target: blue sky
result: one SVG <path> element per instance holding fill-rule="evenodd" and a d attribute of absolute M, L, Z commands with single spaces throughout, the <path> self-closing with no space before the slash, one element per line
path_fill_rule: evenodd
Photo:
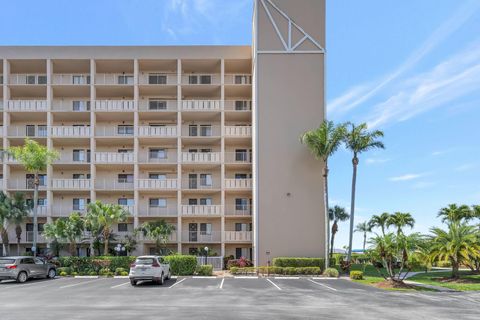
<path fill-rule="evenodd" d="M 373 214 L 397 211 L 411 212 L 417 220 L 416 231 L 427 232 L 430 226 L 441 223 L 435 217 L 439 208 L 453 202 L 471 204 L 480 202 L 480 157 L 478 121 L 480 117 L 480 0 L 410 0 L 396 1 L 374 0 L 329 0 L 327 6 L 328 96 L 328 117 L 336 121 L 368 122 L 372 127 L 384 130 L 387 150 L 370 152 L 360 157 L 356 222 L 364 221 Z M 68 1 L 52 0 L 2 0 L 2 10 L 7 13 L 0 22 L 0 45 L 122 45 L 251 44 L 252 0 L 72 0 Z M 349 208 L 351 170 L 350 153 L 341 149 L 331 161 L 331 201 Z M 339 247 L 347 243 L 347 224 L 341 224 L 338 239 Z M 355 236 L 355 247 L 361 247 L 361 234 Z"/>

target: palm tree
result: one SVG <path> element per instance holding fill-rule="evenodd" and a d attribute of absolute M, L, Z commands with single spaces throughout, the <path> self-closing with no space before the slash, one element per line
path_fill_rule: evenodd
<path fill-rule="evenodd" d="M 37 242 L 38 224 L 37 220 L 38 192 L 38 188 L 40 183 L 39 176 L 39 172 L 45 172 L 47 168 L 52 162 L 58 158 L 58 152 L 51 150 L 35 141 L 27 138 L 26 137 L 24 146 L 12 147 L 8 148 L 8 152 L 12 155 L 14 159 L 19 161 L 24 167 L 26 171 L 34 175 L 34 185 L 33 232 L 33 241 L 32 250 L 35 257 L 37 253 Z"/>
<path fill-rule="evenodd" d="M 345 124 L 336 125 L 331 121 L 324 120 L 317 129 L 305 132 L 301 137 L 301 142 L 307 146 L 316 158 L 321 160 L 324 164 L 323 172 L 324 190 L 324 195 L 323 193 L 325 208 L 324 206 L 325 218 L 325 249 L 326 265 L 329 266 L 329 246 L 330 232 L 329 219 L 328 176 L 329 171 L 328 164 L 328 160 L 336 151 L 344 139 L 346 133 Z"/>
<path fill-rule="evenodd" d="M 60 220 L 62 219 L 57 219 L 56 221 L 52 223 L 48 223 L 44 225 L 43 235 L 48 239 L 51 240 L 51 245 L 54 249 L 55 256 L 59 256 L 60 254 L 60 250 L 63 246 L 60 241 L 61 238 L 64 232 L 60 229 L 63 229 L 63 221 Z M 57 222 L 60 221 L 62 222 Z"/>
<path fill-rule="evenodd" d="M 125 221 L 129 215 L 129 212 L 119 205 L 113 204 L 105 204 L 100 201 L 96 201 L 89 204 L 87 208 L 87 212 L 86 219 L 92 221 L 88 224 L 90 225 L 94 224 L 100 227 L 104 243 L 104 255 L 108 255 L 109 240 L 112 234 L 112 226 L 117 223 Z"/>
<path fill-rule="evenodd" d="M 349 215 L 344 208 L 341 207 L 336 205 L 332 208 L 329 209 L 329 219 L 333 222 L 331 230 L 331 238 L 330 255 L 330 259 L 332 258 L 333 254 L 334 246 L 334 242 L 335 236 L 338 231 L 338 222 L 341 221 L 345 221 L 349 219 Z"/>
<path fill-rule="evenodd" d="M 390 216 L 387 221 L 387 227 L 393 226 L 397 228 L 397 234 L 399 234 L 403 233 L 403 228 L 407 226 L 411 228 L 413 228 L 415 221 L 413 217 L 412 217 L 410 213 L 395 212 L 394 214 L 390 215 Z"/>
<path fill-rule="evenodd" d="M 373 215 L 369 222 L 370 227 L 372 228 L 376 227 L 380 228 L 383 236 L 385 236 L 385 230 L 387 226 L 387 220 L 389 219 L 390 215 L 389 213 L 385 212 L 379 215 Z"/>
<path fill-rule="evenodd" d="M 351 260 L 352 246 L 354 226 L 355 199 L 356 187 L 357 168 L 359 163 L 358 155 L 372 149 L 378 148 L 385 149 L 384 144 L 378 139 L 384 136 L 383 132 L 379 130 L 369 131 L 366 123 L 363 123 L 357 126 L 349 122 L 350 130 L 346 133 L 345 140 L 347 148 L 351 150 L 353 154 L 352 162 L 353 168 L 352 182 L 350 220 L 349 243 L 349 247 L 347 261 L 350 262 Z"/>
<path fill-rule="evenodd" d="M 10 254 L 9 249 L 8 225 L 11 218 L 11 200 L 4 192 L 0 192 L 0 234 L 4 250 L 3 251 L 4 255 L 8 256 Z"/>
<path fill-rule="evenodd" d="M 75 257 L 77 252 L 76 248 L 77 246 L 77 241 L 82 235 L 85 227 L 85 223 L 83 219 L 78 212 L 73 212 L 68 218 L 64 218 L 64 225 L 63 236 L 69 244 L 70 250 L 70 254 Z"/>
<path fill-rule="evenodd" d="M 21 193 L 15 193 L 11 201 L 12 206 L 11 209 L 11 214 L 10 219 L 15 225 L 15 230 L 17 241 L 17 255 L 20 255 L 20 245 L 22 230 L 21 224 L 25 221 L 28 215 L 32 208 L 32 205 L 25 199 L 25 194 Z"/>
<path fill-rule="evenodd" d="M 469 206 L 465 205 L 449 204 L 447 207 L 441 208 L 437 216 L 437 217 L 441 217 L 443 223 L 448 222 L 459 222 L 463 220 L 468 220 L 474 217 L 474 211 Z"/>
<path fill-rule="evenodd" d="M 162 244 L 165 249 L 170 236 L 175 229 L 175 225 L 169 224 L 164 220 L 159 220 L 161 221 L 147 222 L 142 225 L 141 229 L 145 237 L 155 241 L 156 254 L 160 254 L 160 248 Z"/>
<path fill-rule="evenodd" d="M 463 222 L 448 222 L 448 230 L 444 230 L 436 227 L 431 229 L 432 234 L 430 237 L 430 252 L 433 260 L 450 262 L 452 266 L 452 278 L 458 278 L 458 271 L 461 264 L 468 265 L 470 258 L 480 258 L 480 244 L 478 240 L 479 236 L 478 231 L 474 226 L 470 226 Z"/>
<path fill-rule="evenodd" d="M 367 237 L 367 233 L 371 232 L 371 225 L 366 221 L 365 221 L 361 223 L 358 223 L 354 232 L 362 232 L 363 234 L 363 252 L 365 252 L 366 246 Z"/>

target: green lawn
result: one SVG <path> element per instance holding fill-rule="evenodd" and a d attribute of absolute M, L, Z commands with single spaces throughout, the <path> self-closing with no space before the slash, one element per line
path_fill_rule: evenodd
<path fill-rule="evenodd" d="M 421 283 L 438 286 L 444 287 L 460 291 L 465 291 L 480 290 L 480 274 L 473 274 L 468 271 L 460 271 L 460 279 L 457 281 L 442 281 L 442 278 L 447 278 L 451 276 L 451 272 L 437 272 L 423 273 L 414 276 L 408 279 L 414 281 Z"/>

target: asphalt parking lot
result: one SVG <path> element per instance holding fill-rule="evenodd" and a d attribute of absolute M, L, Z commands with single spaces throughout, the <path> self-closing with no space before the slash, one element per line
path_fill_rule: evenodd
<path fill-rule="evenodd" d="M 102 317 L 111 317 L 118 319 L 228 319 L 368 319 L 376 318 L 405 319 L 478 319 L 478 305 L 480 301 L 480 293 L 397 292 L 393 291 L 384 291 L 342 279 L 292 278 L 181 278 L 169 280 L 162 286 L 142 282 L 136 287 L 131 286 L 128 279 L 101 278 L 91 279 L 57 278 L 53 280 L 31 280 L 24 284 L 7 281 L 0 282 L 0 319 L 98 319 Z"/>

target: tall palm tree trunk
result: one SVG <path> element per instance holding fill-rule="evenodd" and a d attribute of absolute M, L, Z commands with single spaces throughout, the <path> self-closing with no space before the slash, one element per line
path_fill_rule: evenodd
<path fill-rule="evenodd" d="M 108 255 L 109 240 L 109 236 L 110 234 L 107 227 L 105 227 L 104 236 L 104 255 Z"/>
<path fill-rule="evenodd" d="M 16 233 L 17 241 L 17 256 L 20 256 L 20 246 L 22 230 L 21 226 L 18 224 L 17 224 L 15 229 Z"/>
<path fill-rule="evenodd" d="M 334 258 L 333 257 L 334 243 L 334 241 L 336 232 L 332 230 L 331 235 L 330 253 L 330 259 Z M 333 230 L 333 227 L 332 228 Z"/>
<path fill-rule="evenodd" d="M 33 239 L 32 250 L 35 258 L 37 255 L 37 250 L 38 252 L 37 243 L 38 223 L 37 217 L 38 199 L 39 178 L 38 173 L 35 173 L 34 180 L 34 197 L 33 218 Z"/>
<path fill-rule="evenodd" d="M 364 232 L 363 247 L 363 252 L 365 253 L 366 244 L 367 232 Z"/>
<path fill-rule="evenodd" d="M 331 267 L 330 266 L 329 243 L 330 237 L 330 225 L 329 212 L 328 181 L 328 163 L 329 162 L 325 161 L 325 166 L 323 174 L 324 182 L 324 192 L 325 214 L 324 213 L 325 220 L 325 268 Z"/>
<path fill-rule="evenodd" d="M 350 223 L 349 238 L 349 245 L 347 259 L 348 262 L 351 262 L 352 246 L 353 241 L 354 221 L 355 202 L 356 182 L 358 159 L 356 155 L 355 154 L 352 160 L 353 168 L 352 182 L 351 199 Z"/>
<path fill-rule="evenodd" d="M 4 251 L 3 249 L 4 256 L 8 256 L 10 255 L 9 250 L 9 245 L 8 234 L 7 230 L 3 227 L 0 233 L 2 240 Z"/>
<path fill-rule="evenodd" d="M 75 240 L 70 240 L 70 252 L 71 256 L 77 256 L 76 251 L 76 244 Z"/>

